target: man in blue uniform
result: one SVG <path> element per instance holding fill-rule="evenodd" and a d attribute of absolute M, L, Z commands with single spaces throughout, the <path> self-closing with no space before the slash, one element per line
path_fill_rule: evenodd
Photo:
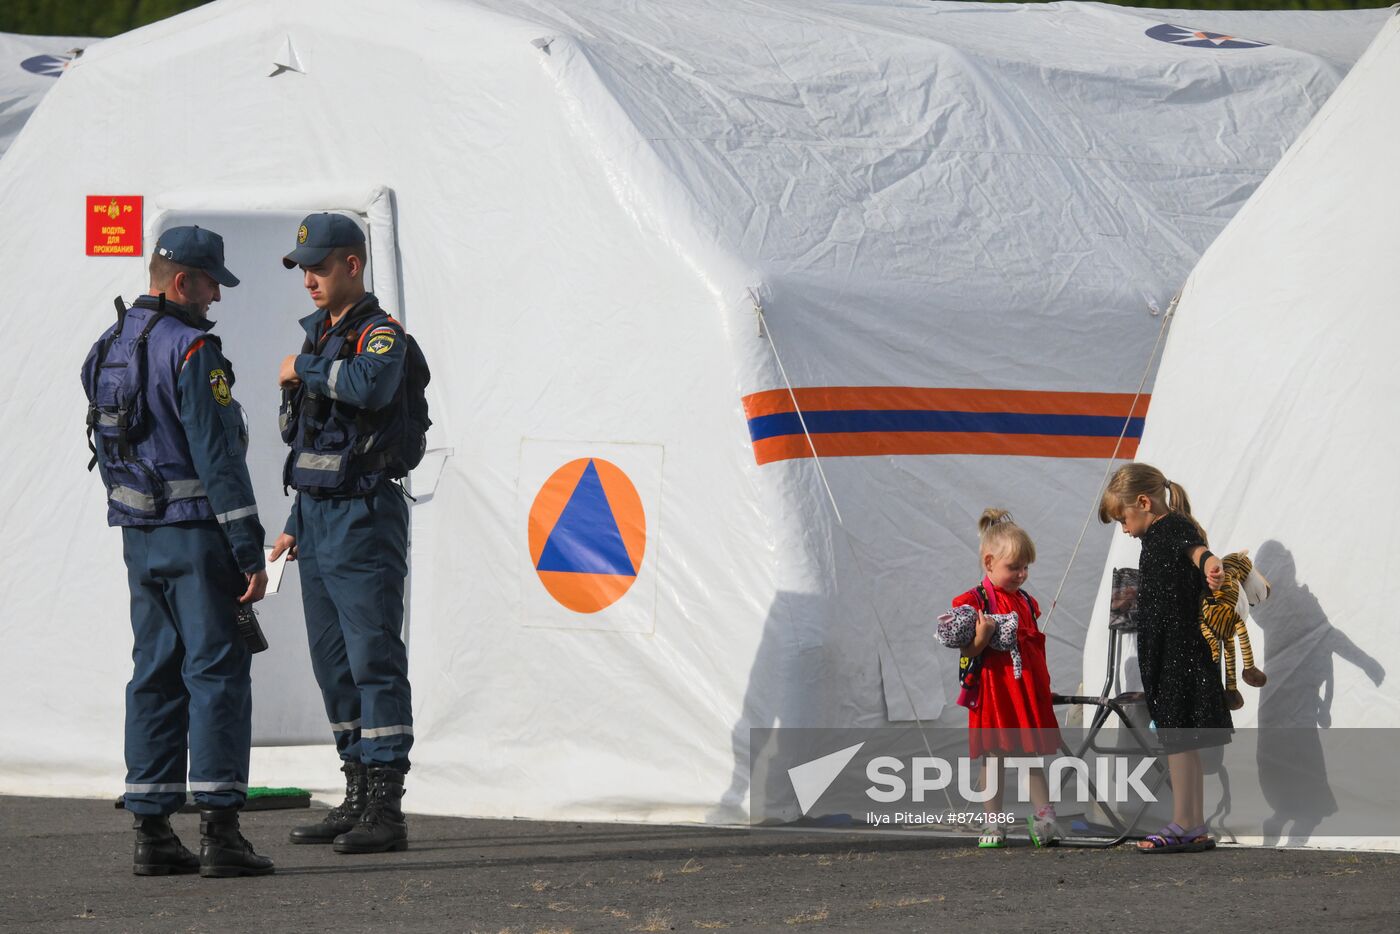
<path fill-rule="evenodd" d="M 238 814 L 246 799 L 251 735 L 250 653 L 235 622 L 240 605 L 260 601 L 266 588 L 263 536 L 245 460 L 247 435 L 243 412 L 233 397 L 234 373 L 206 316 L 210 305 L 239 281 L 225 268 L 222 237 L 199 227 L 175 227 L 160 235 L 150 266 L 150 291 L 127 309 L 118 298 L 118 320 L 93 347 L 83 365 L 82 381 L 90 403 L 88 422 L 94 457 L 108 494 L 108 523 L 121 528 L 131 599 L 134 673 L 126 692 L 125 752 L 127 767 L 124 805 L 134 816 L 137 835 L 133 870 L 141 876 L 198 872 L 206 876 L 262 875 L 273 871 L 272 861 L 257 855 L 239 832 Z M 201 848 L 198 859 L 175 836 L 168 817 L 185 803 L 187 789 L 200 807 Z"/>
<path fill-rule="evenodd" d="M 398 448 L 405 435 L 405 332 L 365 289 L 366 242 L 360 227 L 347 216 L 323 213 L 307 216 L 297 232 L 297 247 L 283 261 L 287 268 L 300 267 L 316 312 L 300 320 L 307 336 L 301 353 L 284 359 L 279 378 L 284 390 L 282 434 L 291 447 L 284 478 L 297 492 L 285 531 L 273 546 L 274 560 L 284 552 L 298 562 L 311 658 L 346 777 L 346 799 L 319 823 L 293 829 L 292 843 L 331 843 L 338 853 L 364 853 L 406 849 L 407 829 L 400 802 L 413 734 L 406 651 L 401 637 L 409 523 L 406 494 L 394 480 L 406 474 Z"/>

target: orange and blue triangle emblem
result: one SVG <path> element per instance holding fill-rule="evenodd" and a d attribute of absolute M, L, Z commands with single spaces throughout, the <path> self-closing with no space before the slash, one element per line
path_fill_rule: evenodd
<path fill-rule="evenodd" d="M 554 472 L 537 493 L 529 516 L 529 543 L 532 562 L 542 584 L 556 601 L 577 613 L 596 613 L 619 600 L 634 583 L 642 565 L 646 541 L 645 514 L 633 483 L 614 463 L 592 457 L 568 462 Z"/>
<path fill-rule="evenodd" d="M 590 460 L 547 540 L 536 566 L 536 570 L 589 574 L 636 575 L 636 570 L 628 554 L 594 462 Z"/>

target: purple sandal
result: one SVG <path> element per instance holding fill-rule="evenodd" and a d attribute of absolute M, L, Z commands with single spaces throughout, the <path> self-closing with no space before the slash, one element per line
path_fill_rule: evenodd
<path fill-rule="evenodd" d="M 1215 847 L 1215 841 L 1208 833 L 1205 825 L 1188 830 L 1173 822 L 1169 824 L 1157 833 L 1149 835 L 1137 845 L 1140 853 L 1153 854 L 1187 852 L 1202 852 Z"/>

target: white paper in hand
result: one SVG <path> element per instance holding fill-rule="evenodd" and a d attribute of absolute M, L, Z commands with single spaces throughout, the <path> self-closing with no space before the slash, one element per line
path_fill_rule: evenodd
<path fill-rule="evenodd" d="M 275 561 L 271 559 L 272 548 L 265 546 L 266 568 L 268 579 L 266 594 L 270 595 L 278 592 L 287 557 L 286 551 Z"/>

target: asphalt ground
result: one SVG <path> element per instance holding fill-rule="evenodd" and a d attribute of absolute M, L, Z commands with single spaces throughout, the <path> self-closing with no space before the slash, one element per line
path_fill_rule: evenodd
<path fill-rule="evenodd" d="M 484 820 L 410 816 L 410 850 L 392 854 L 342 857 L 328 848 L 287 844 L 288 828 L 317 815 L 317 808 L 244 813 L 244 830 L 259 852 L 277 860 L 275 876 L 235 880 L 132 876 L 130 819 L 107 801 L 0 796 L 0 932 L 447 932 L 826 931 L 1311 931 L 1388 932 L 1400 929 L 1400 854 L 1220 847 L 1206 854 L 1142 856 L 1130 850 L 1035 849 L 1023 841 L 1001 851 L 979 851 L 973 838 L 930 837 L 912 832 L 809 831 Z M 178 815 L 174 826 L 187 845 L 198 842 L 196 816 Z"/>

